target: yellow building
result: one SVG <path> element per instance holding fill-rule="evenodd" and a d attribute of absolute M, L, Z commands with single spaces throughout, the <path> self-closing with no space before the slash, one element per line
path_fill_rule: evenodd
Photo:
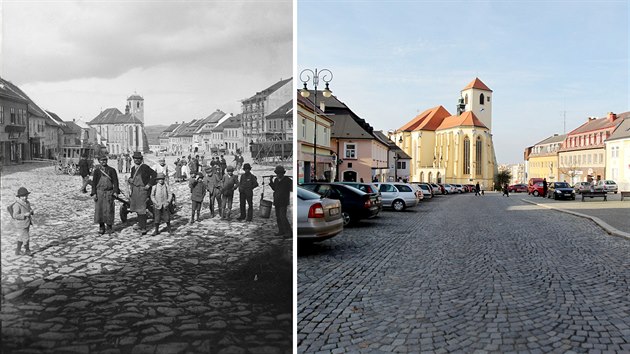
<path fill-rule="evenodd" d="M 548 182 L 559 181 L 559 173 L 558 152 L 566 138 L 566 134 L 560 135 L 556 134 L 541 141 L 533 146 L 527 160 L 527 172 L 528 178 L 546 178 Z"/>
<path fill-rule="evenodd" d="M 491 133 L 492 115 L 492 91 L 480 79 L 476 78 L 462 90 L 461 89 L 457 115 L 452 115 L 441 105 L 425 111 L 394 132 L 390 132 L 389 137 L 407 154 L 411 156 L 410 181 L 421 182 L 472 184 L 478 182 L 488 189 L 492 187 L 496 169 L 496 161 Z"/>

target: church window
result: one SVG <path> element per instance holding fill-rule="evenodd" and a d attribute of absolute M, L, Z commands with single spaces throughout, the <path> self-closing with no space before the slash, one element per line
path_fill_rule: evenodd
<path fill-rule="evenodd" d="M 475 156 L 476 166 L 475 172 L 478 176 L 479 175 L 481 174 L 482 164 L 482 142 L 480 137 L 478 137 L 476 143 L 476 152 Z"/>
<path fill-rule="evenodd" d="M 470 139 L 466 136 L 464 140 L 464 144 L 463 161 L 464 159 L 463 168 L 463 173 L 466 174 L 470 174 Z"/>
<path fill-rule="evenodd" d="M 484 105 L 485 98 L 482 92 L 480 95 L 479 103 L 480 105 Z"/>

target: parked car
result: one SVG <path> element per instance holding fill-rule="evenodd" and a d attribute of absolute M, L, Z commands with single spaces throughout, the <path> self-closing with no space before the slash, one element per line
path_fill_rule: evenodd
<path fill-rule="evenodd" d="M 418 201 L 420 201 L 424 200 L 424 195 L 423 191 L 418 184 L 414 183 L 409 183 L 409 184 L 414 190 L 416 194 Z"/>
<path fill-rule="evenodd" d="M 297 187 L 297 194 L 298 201 L 297 206 L 298 240 L 303 241 L 319 242 L 328 239 L 337 235 L 343 231 L 343 220 L 341 211 L 342 206 L 340 201 L 323 197 L 316 193 L 307 190 L 301 187 Z"/>
<path fill-rule="evenodd" d="M 543 192 L 542 184 L 544 180 L 543 178 L 530 178 L 528 182 L 528 194 L 533 194 L 534 196 L 538 196 L 544 193 Z"/>
<path fill-rule="evenodd" d="M 462 184 L 453 184 L 451 185 L 455 187 L 457 193 L 461 193 L 460 194 L 465 192 L 464 188 Z"/>
<path fill-rule="evenodd" d="M 593 187 L 594 191 L 598 191 L 613 192 L 616 194 L 618 192 L 618 188 L 617 183 L 611 180 L 600 180 L 593 184 Z"/>
<path fill-rule="evenodd" d="M 372 193 L 366 193 L 353 187 L 335 183 L 321 182 L 317 183 L 307 183 L 300 186 L 327 198 L 339 200 L 342 206 L 341 210 L 344 226 L 345 227 L 362 219 L 374 218 L 379 214 L 380 210 L 377 199 L 379 195 Z"/>
<path fill-rule="evenodd" d="M 364 192 L 369 193 L 373 193 L 378 195 L 377 202 L 378 208 L 379 206 L 379 211 L 382 210 L 382 199 L 381 195 L 377 186 L 372 183 L 349 182 L 334 182 L 334 183 L 346 185 L 356 188 Z"/>
<path fill-rule="evenodd" d="M 508 191 L 514 193 L 528 192 L 528 186 L 524 184 L 514 184 L 509 186 L 508 187 Z"/>
<path fill-rule="evenodd" d="M 390 207 L 397 211 L 402 211 L 407 208 L 418 206 L 418 197 L 414 188 L 410 185 L 406 183 L 394 182 L 390 183 L 374 183 L 378 187 L 382 197 L 383 207 Z"/>
<path fill-rule="evenodd" d="M 430 199 L 434 196 L 432 188 L 429 184 L 423 183 L 414 183 L 412 184 L 419 187 L 417 188 L 420 188 L 424 198 L 426 199 Z"/>
<path fill-rule="evenodd" d="M 565 198 L 575 200 L 575 190 L 566 182 L 552 182 L 548 184 L 547 198 L 560 199 Z"/>
<path fill-rule="evenodd" d="M 452 194 L 457 193 L 457 190 L 455 186 L 451 184 L 444 184 L 445 194 Z"/>
<path fill-rule="evenodd" d="M 444 186 L 441 184 L 431 183 L 431 185 L 434 189 L 434 195 L 437 194 L 446 194 L 446 192 Z M 438 191 L 437 193 L 435 192 Z"/>
<path fill-rule="evenodd" d="M 591 183 L 587 182 L 577 182 L 573 187 L 576 194 L 580 194 L 585 191 L 587 192 L 589 191 L 591 187 Z"/>

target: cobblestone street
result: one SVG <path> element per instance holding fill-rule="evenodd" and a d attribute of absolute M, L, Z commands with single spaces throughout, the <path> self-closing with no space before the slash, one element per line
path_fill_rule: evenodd
<path fill-rule="evenodd" d="M 488 193 L 483 198 L 470 194 L 442 196 L 424 202 L 417 208 L 399 213 L 384 210 L 376 219 L 364 221 L 329 240 L 314 245 L 300 245 L 298 255 L 298 352 L 305 352 L 468 352 L 630 352 L 630 243 L 627 239 L 610 236 L 592 221 L 525 203 L 519 198 L 507 198 L 495 193 Z"/>
<path fill-rule="evenodd" d="M 2 173 L 2 352 L 23 353 L 57 352 L 68 353 L 290 353 L 292 349 L 292 294 L 291 239 L 273 236 L 277 231 L 274 211 L 268 220 L 258 215 L 261 187 L 254 191 L 255 218 L 251 223 L 237 221 L 239 200 L 236 192 L 230 222 L 217 218 L 211 219 L 207 204 L 203 206 L 200 223 L 188 224 L 191 209 L 190 194 L 187 183 L 173 183 L 179 209 L 172 221 L 174 235 L 165 232 L 152 237 L 153 223 L 148 223 L 149 233 L 143 236 L 131 228 L 137 218 L 133 213 L 127 222 L 121 224 L 119 214 L 120 203 L 116 202 L 115 234 L 98 235 L 98 225 L 93 223 L 94 203 L 88 194 L 79 193 L 81 177 L 55 174 L 50 166 L 23 165 L 6 168 Z M 7 209 L 20 185 L 31 191 L 29 198 L 35 212 L 30 241 L 32 256 L 14 256 L 16 243 Z M 263 175 L 271 175 L 273 168 L 254 165 L 253 171 L 261 185 Z M 121 189 L 128 195 L 126 180 L 130 174 L 119 174 Z M 265 185 L 265 200 L 272 200 L 272 190 Z M 116 160 L 110 160 L 109 165 L 116 167 Z M 149 167 L 155 162 L 148 159 Z"/>

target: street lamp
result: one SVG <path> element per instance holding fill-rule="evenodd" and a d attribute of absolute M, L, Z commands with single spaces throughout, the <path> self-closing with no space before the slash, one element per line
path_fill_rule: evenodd
<path fill-rule="evenodd" d="M 329 88 L 329 83 L 332 79 L 333 75 L 331 71 L 327 69 L 318 70 L 304 69 L 300 74 L 300 79 L 303 83 L 303 88 L 300 92 L 301 96 L 305 98 L 310 97 L 310 92 L 306 84 L 312 79 L 312 83 L 314 87 L 313 111 L 314 115 L 314 145 L 313 150 L 314 176 L 317 180 L 317 115 L 316 111 L 317 107 L 318 87 L 320 77 L 326 86 L 322 93 L 325 98 L 331 97 L 332 92 Z"/>

